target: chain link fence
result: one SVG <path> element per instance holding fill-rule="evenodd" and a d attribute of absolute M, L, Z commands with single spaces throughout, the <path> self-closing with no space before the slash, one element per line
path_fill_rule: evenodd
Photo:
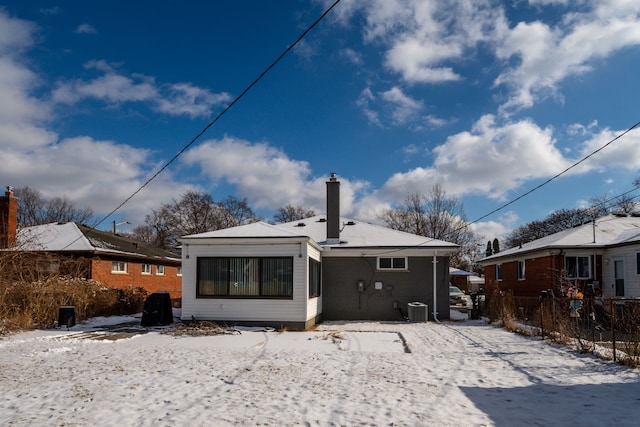
<path fill-rule="evenodd" d="M 566 344 L 572 344 L 583 352 L 597 353 L 601 356 L 632 366 L 640 366 L 640 299 L 589 297 L 574 298 L 554 296 L 552 292 L 543 292 L 540 297 L 516 297 L 509 293 L 487 295 L 482 315 L 487 316 L 492 323 L 498 323 L 509 329 Z"/>

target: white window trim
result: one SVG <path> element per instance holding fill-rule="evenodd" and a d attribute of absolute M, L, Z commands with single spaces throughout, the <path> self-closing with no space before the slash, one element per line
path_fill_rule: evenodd
<path fill-rule="evenodd" d="M 181 266 L 177 266 L 176 269 L 176 275 L 178 276 L 182 276 L 182 268 Z"/>
<path fill-rule="evenodd" d="M 495 277 L 497 281 L 503 281 L 503 276 L 502 265 L 501 263 L 495 265 L 496 270 L 495 271 Z M 500 277 L 498 277 L 498 268 L 500 271 Z"/>
<path fill-rule="evenodd" d="M 164 276 L 165 274 L 165 266 L 163 265 L 156 265 L 156 275 L 159 276 Z M 161 269 L 162 269 L 162 272 L 158 271 Z"/>
<path fill-rule="evenodd" d="M 113 274 L 128 274 L 128 263 L 123 261 L 112 261 L 112 265 L 111 272 Z M 121 265 L 125 267 L 122 271 L 120 268 Z"/>
<path fill-rule="evenodd" d="M 408 257 L 378 257 L 376 262 L 376 266 L 377 270 L 386 271 L 408 271 Z M 398 258 L 403 258 L 404 260 L 404 268 L 394 268 L 393 266 L 393 259 L 397 259 Z M 392 259 L 391 264 L 392 266 L 389 268 L 385 268 L 380 266 L 380 260 L 382 259 Z"/>
<path fill-rule="evenodd" d="M 152 273 L 152 269 L 151 264 L 149 264 L 143 263 L 141 267 L 142 269 L 142 275 L 151 275 Z M 148 266 L 148 271 L 145 271 L 144 267 L 147 266 Z"/>
<path fill-rule="evenodd" d="M 575 280 L 587 280 L 592 278 L 592 264 L 590 255 L 580 254 L 565 254 L 564 259 L 564 274 L 565 278 Z M 576 258 L 576 267 L 578 264 L 578 258 L 587 258 L 588 264 L 587 268 L 588 270 L 588 275 L 584 277 L 583 276 L 579 276 L 579 272 L 576 272 L 576 277 L 570 277 L 567 270 L 566 266 L 567 262 L 567 258 Z"/>

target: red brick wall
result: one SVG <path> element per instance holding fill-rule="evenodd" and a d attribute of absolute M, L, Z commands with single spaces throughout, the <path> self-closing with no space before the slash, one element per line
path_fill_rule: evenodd
<path fill-rule="evenodd" d="M 555 294 L 559 296 L 559 287 L 561 283 L 561 275 L 564 268 L 564 256 L 560 255 L 550 255 L 534 258 L 525 259 L 525 280 L 518 280 L 518 261 L 502 262 L 502 274 L 503 280 L 498 282 L 495 278 L 495 265 L 485 265 L 485 272 L 486 278 L 485 291 L 488 293 L 493 293 L 498 290 L 503 291 L 512 290 L 515 296 L 528 297 L 539 297 L 542 291 L 552 289 Z M 596 275 L 595 280 L 602 281 L 601 256 L 596 256 Z M 582 286 L 591 281 L 578 281 L 578 286 Z M 594 261 L 594 257 L 591 255 L 591 266 L 593 275 Z"/>
<path fill-rule="evenodd" d="M 112 273 L 112 260 L 100 259 L 94 258 L 92 261 L 91 272 L 92 270 L 91 278 L 104 284 L 110 287 L 119 288 L 143 288 L 150 294 L 154 292 L 169 292 L 172 300 L 179 300 L 181 297 L 181 276 L 177 274 L 178 270 L 175 265 L 165 265 L 165 270 L 164 275 L 157 275 L 157 264 L 151 264 L 151 274 L 142 274 L 142 262 L 133 261 L 127 261 L 127 273 Z"/>
<path fill-rule="evenodd" d="M 17 228 L 17 220 L 18 200 L 12 191 L 7 191 L 3 197 L 0 197 L 0 248 L 5 248 L 13 246 L 15 243 Z"/>

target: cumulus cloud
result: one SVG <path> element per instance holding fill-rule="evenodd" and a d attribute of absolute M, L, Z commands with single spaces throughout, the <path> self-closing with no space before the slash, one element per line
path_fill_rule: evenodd
<path fill-rule="evenodd" d="M 209 140 L 190 150 L 182 158 L 182 162 L 190 166 L 197 165 L 214 186 L 224 181 L 235 186 L 238 193 L 248 198 L 252 207 L 274 209 L 289 205 L 300 205 L 321 212 L 325 211 L 325 187 L 328 176 L 313 177 L 308 162 L 290 159 L 282 150 L 263 142 L 258 143 L 227 136 L 218 140 Z M 359 193 L 369 185 L 365 181 L 350 180 L 340 176 L 341 186 L 341 212 L 346 215 L 354 211 L 354 203 Z"/>
<path fill-rule="evenodd" d="M 554 27 L 538 21 L 532 22 L 521 22 L 504 33 L 504 38 L 496 43 L 496 58 L 506 61 L 516 58 L 515 65 L 507 68 L 495 81 L 496 85 L 505 85 L 513 90 L 513 95 L 503 106 L 503 111 L 531 107 L 539 97 L 557 93 L 559 83 L 568 77 L 578 75 L 590 71 L 594 62 L 612 55 L 625 47 L 640 45 L 640 4 L 621 0 L 591 1 L 584 12 L 571 12 Z"/>
<path fill-rule="evenodd" d="M 431 167 L 416 168 L 407 172 L 394 174 L 380 190 L 384 197 L 401 198 L 411 193 L 424 191 L 425 183 L 441 182 L 451 194 L 484 193 L 496 198 L 502 198 L 509 191 L 519 187 L 526 180 L 550 176 L 566 168 L 570 164 L 555 146 L 551 129 L 544 129 L 527 120 L 502 124 L 497 124 L 495 116 L 487 115 L 478 120 L 470 132 L 462 132 L 450 137 L 441 145 L 434 149 L 435 159 Z"/>
<path fill-rule="evenodd" d="M 213 107 L 222 105 L 231 101 L 231 96 L 226 93 L 213 93 L 206 89 L 197 87 L 189 83 L 157 84 L 154 78 L 140 74 L 124 75 L 120 73 L 111 65 L 103 61 L 90 61 L 84 66 L 88 70 L 94 70 L 101 74 L 89 80 L 78 79 L 58 82 L 52 94 L 52 99 L 54 103 L 73 104 L 85 99 L 94 99 L 103 101 L 109 104 L 119 104 L 127 102 L 141 102 L 147 104 L 156 111 L 171 115 L 185 115 L 189 117 L 205 117 L 210 115 Z"/>
<path fill-rule="evenodd" d="M 495 27 L 503 20 L 502 10 L 496 6 L 494 1 L 454 2 L 441 2 L 417 0 L 375 0 L 366 2 L 345 1 L 336 12 L 336 19 L 343 24 L 360 13 L 365 16 L 366 24 L 363 32 L 365 40 L 370 43 L 380 43 L 386 47 L 384 65 L 391 71 L 400 75 L 407 83 L 439 83 L 459 80 L 463 78 L 454 68 L 454 64 L 479 44 L 490 40 Z"/>
<path fill-rule="evenodd" d="M 11 17 L 0 7 L 0 117 L 0 182 L 17 187 L 29 186 L 38 190 L 46 197 L 67 196 L 79 207 L 90 206 L 96 213 L 110 212 L 144 183 L 151 172 L 149 168 L 155 166 L 152 152 L 111 141 L 96 140 L 89 136 L 61 137 L 52 128 L 51 123 L 55 118 L 49 100 L 34 95 L 43 88 L 40 76 L 29 68 L 30 61 L 23 57 L 33 45 L 38 29 L 33 23 Z M 166 172 L 138 195 L 135 202 L 126 206 L 129 221 L 139 223 L 144 222 L 144 215 L 167 201 L 168 195 L 180 194 L 191 187 L 176 181 L 170 172 Z M 80 95 L 68 94 L 67 102 L 74 102 L 83 97 L 102 97 L 111 102 L 122 102 L 133 97 L 146 100 L 145 93 L 153 93 L 152 86 L 146 85 L 144 90 L 125 78 L 118 81 L 117 75 L 111 75 L 111 80 L 105 78 L 103 86 L 97 83 L 76 86 Z M 93 67 L 109 73 L 111 69 L 107 64 L 96 62 Z"/>

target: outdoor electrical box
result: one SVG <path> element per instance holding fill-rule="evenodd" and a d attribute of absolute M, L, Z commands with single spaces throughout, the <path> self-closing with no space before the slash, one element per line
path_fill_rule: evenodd
<path fill-rule="evenodd" d="M 357 283 L 357 291 L 360 292 L 364 292 L 365 282 L 363 280 L 359 280 Z"/>

